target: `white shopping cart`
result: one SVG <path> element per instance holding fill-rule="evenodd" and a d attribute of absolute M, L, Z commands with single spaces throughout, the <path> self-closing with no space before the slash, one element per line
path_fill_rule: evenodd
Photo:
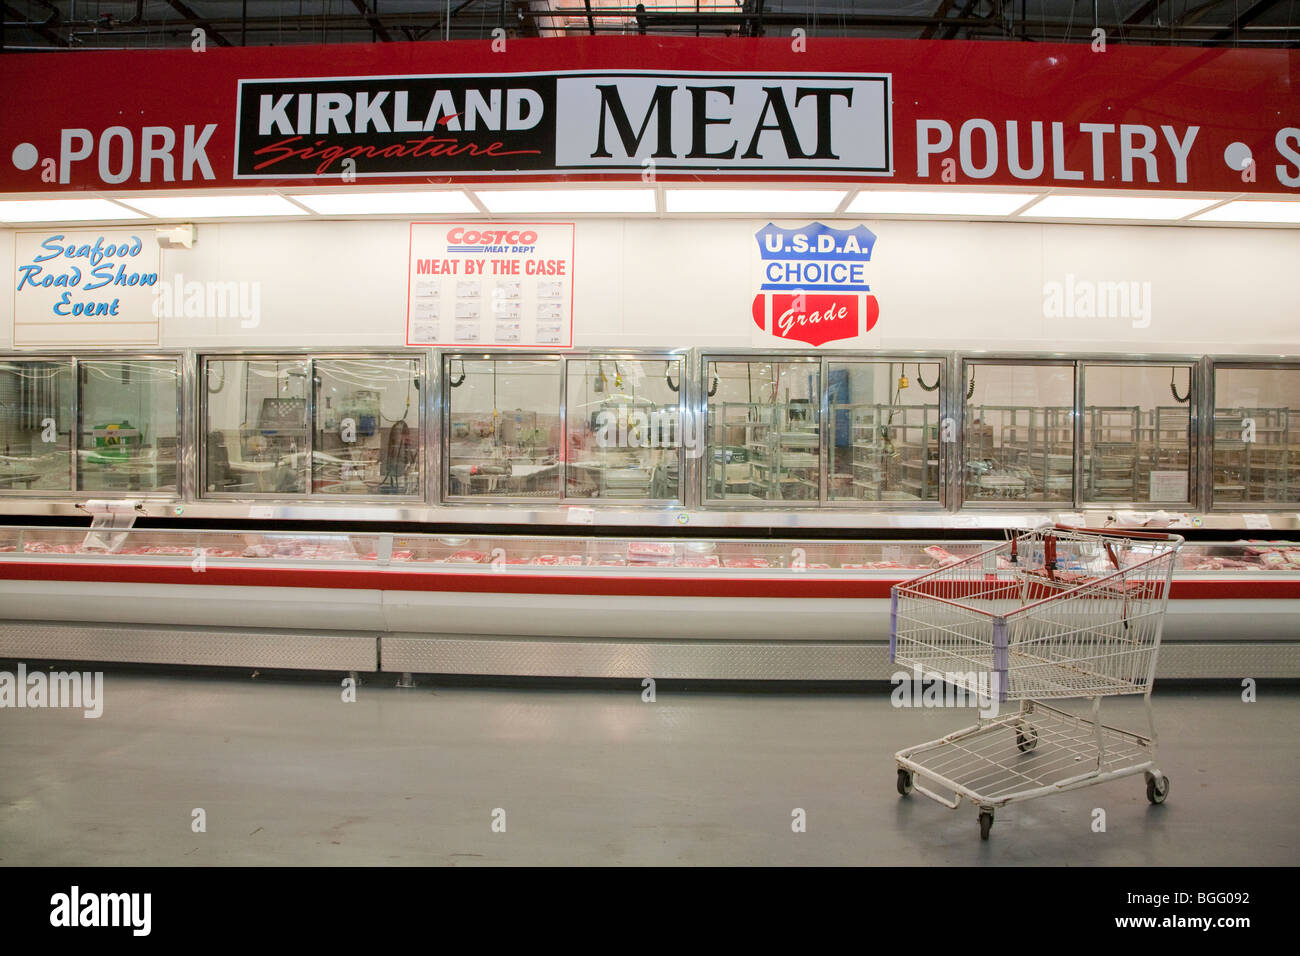
<path fill-rule="evenodd" d="M 890 657 L 925 681 L 942 680 L 982 707 L 978 724 L 896 753 L 899 791 L 904 797 L 915 789 L 952 809 L 966 799 L 978 806 L 981 837 L 987 840 L 996 808 L 1012 803 L 1144 772 L 1150 802 L 1163 804 L 1170 783 L 1156 766 L 1156 736 L 1150 698 L 1173 565 L 1183 539 L 1173 534 L 1082 529 L 1048 525 L 892 588 Z M 1101 724 L 1099 718 L 1100 698 L 1120 694 L 1143 694 L 1150 734 L 1146 737 Z M 1061 698 L 1091 698 L 1091 716 L 1076 715 L 1043 702 Z M 1019 702 L 1009 714 L 1000 705 Z"/>

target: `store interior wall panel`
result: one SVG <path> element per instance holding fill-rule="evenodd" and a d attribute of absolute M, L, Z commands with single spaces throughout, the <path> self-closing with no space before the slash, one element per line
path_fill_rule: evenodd
<path fill-rule="evenodd" d="M 302 629 L 375 631 L 383 629 L 380 591 L 315 588 L 268 588 L 229 586 L 144 584 L 125 582 L 79 582 L 0 580 L 0 617 L 38 621 L 94 621 L 109 624 L 132 624 L 189 627 L 200 621 L 232 628 Z"/>
<path fill-rule="evenodd" d="M 0 658 L 29 661 L 62 660 L 100 662 L 327 670 L 372 672 L 378 670 L 378 640 L 374 634 L 272 632 L 214 628 L 127 627 L 87 623 L 40 624 L 28 621 L 0 621 Z"/>
<path fill-rule="evenodd" d="M 1289 264 L 1300 260 L 1300 230 L 900 220 L 822 216 L 829 223 L 864 222 L 878 237 L 869 266 L 871 288 L 880 303 L 879 345 L 886 348 L 982 349 L 1263 354 L 1294 352 L 1295 294 Z M 200 223 L 194 248 L 163 250 L 161 281 L 253 282 L 259 287 L 260 315 L 254 326 L 236 317 L 163 317 L 161 348 L 296 347 L 308 339 L 314 348 L 402 347 L 406 340 L 409 221 L 353 221 Z M 581 346 L 709 347 L 781 347 L 792 343 L 760 332 L 748 314 L 760 282 L 755 234 L 769 219 L 608 219 L 578 221 L 574 275 L 575 344 Z M 1151 316 L 1048 317 L 1044 285 L 1068 281 L 1150 283 Z M 10 344 L 12 296 L 0 298 L 0 348 Z M 15 229 L 0 230 L 0 268 L 12 268 Z M 1245 277 L 1251 288 L 1249 308 L 1242 311 L 1241 283 Z M 804 225 L 817 216 L 776 219 L 778 225 Z"/>
<path fill-rule="evenodd" d="M 1221 642 L 1296 642 L 1300 635 L 1297 625 L 1300 603 L 1294 600 L 1255 599 L 1251 600 L 1169 600 L 1162 634 L 1165 642 L 1194 642 L 1198 641 Z"/>
<path fill-rule="evenodd" d="M 889 681 L 900 669 L 889 660 L 887 644 L 874 642 L 830 643 L 683 641 L 679 642 L 523 640 L 507 637 L 496 638 L 391 634 L 380 637 L 383 671 L 494 676 L 748 680 L 820 680 Z M 1159 680 L 1192 679 L 1291 679 L 1300 677 L 1300 646 L 1293 644 L 1239 643 L 1173 643 L 1163 646 L 1155 676 Z"/>
<path fill-rule="evenodd" d="M 603 594 L 581 595 L 503 594 L 448 592 L 394 591 L 384 593 L 383 604 L 386 633 L 428 633 L 435 627 L 437 633 L 508 635 L 535 638 L 617 638 L 651 640 L 704 640 L 855 641 L 872 634 L 888 636 L 888 600 L 819 599 L 814 603 L 797 598 L 730 599 Z"/>
<path fill-rule="evenodd" d="M 748 680 L 887 680 L 891 669 L 880 647 L 857 643 L 825 644 L 821 643 L 542 641 L 503 639 L 438 638 L 404 635 L 385 635 L 380 639 L 384 671 L 422 673 L 445 673 L 499 676 Z"/>

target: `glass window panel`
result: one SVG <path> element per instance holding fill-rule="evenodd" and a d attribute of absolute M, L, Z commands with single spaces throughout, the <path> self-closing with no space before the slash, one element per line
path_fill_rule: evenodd
<path fill-rule="evenodd" d="M 970 502 L 1027 501 L 1068 503 L 1073 501 L 1073 366 L 1065 365 L 995 364 L 973 363 L 966 366 L 974 381 L 968 385 L 965 425 L 966 458 L 965 497 Z"/>
<path fill-rule="evenodd" d="M 820 367 L 816 361 L 749 360 L 709 362 L 707 379 L 714 394 L 708 398 L 708 444 L 706 449 L 707 497 L 714 500 L 762 501 L 820 500 Z"/>
<path fill-rule="evenodd" d="M 1300 369 L 1230 368 L 1216 367 L 1214 386 L 1213 464 L 1213 504 L 1231 506 L 1235 503 L 1294 504 L 1300 500 Z"/>
<path fill-rule="evenodd" d="M 417 360 L 376 357 L 315 361 L 315 372 L 318 390 L 316 401 L 316 432 L 313 451 L 313 493 L 336 495 L 420 494 L 421 461 L 419 364 Z"/>
<path fill-rule="evenodd" d="M 210 493 L 261 494 L 305 494 L 307 487 L 308 410 L 307 391 L 308 363 L 306 359 L 213 359 L 204 362 L 205 411 L 204 424 L 205 458 L 203 487 Z"/>
<path fill-rule="evenodd" d="M 586 498 L 679 499 L 682 434 L 679 398 L 682 362 L 678 359 L 660 360 L 617 358 L 571 359 L 567 364 L 567 454 L 568 496 Z"/>
<path fill-rule="evenodd" d="M 0 362 L 0 491 L 67 491 L 71 489 L 70 449 L 72 432 L 72 403 L 73 395 L 71 361 Z"/>
<path fill-rule="evenodd" d="M 1117 501 L 1147 504 L 1178 504 L 1189 502 L 1192 489 L 1190 413 L 1190 370 L 1189 366 L 1150 365 L 1088 365 L 1083 367 L 1084 438 L 1082 468 L 1084 501 L 1094 502 Z"/>
<path fill-rule="evenodd" d="M 175 492 L 177 487 L 177 437 L 180 375 L 177 361 L 124 359 L 80 362 L 78 469 L 78 489 L 90 491 Z"/>
<path fill-rule="evenodd" d="M 559 408 L 561 368 L 558 359 L 523 360 L 463 359 L 448 357 L 444 377 L 447 389 L 448 494 L 455 496 L 496 497 L 560 497 L 559 457 L 562 445 Z"/>
<path fill-rule="evenodd" d="M 831 425 L 828 439 L 829 495 L 830 500 L 887 501 L 938 501 L 941 476 L 939 464 L 939 409 L 940 365 L 936 363 L 901 363 L 846 361 L 828 363 L 828 388 Z"/>

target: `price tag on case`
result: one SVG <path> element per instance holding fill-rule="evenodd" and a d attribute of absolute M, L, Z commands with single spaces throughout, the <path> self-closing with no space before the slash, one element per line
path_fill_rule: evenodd
<path fill-rule="evenodd" d="M 1245 524 L 1248 529 L 1259 530 L 1268 530 L 1272 528 L 1270 517 L 1268 514 L 1254 513 L 1256 514 L 1245 514 L 1244 517 Z"/>
<path fill-rule="evenodd" d="M 590 525 L 594 524 L 595 511 L 591 508 L 579 507 L 572 507 L 567 510 L 566 519 L 568 523 L 575 524 L 583 524 Z"/>
<path fill-rule="evenodd" d="M 1086 527 L 1086 522 L 1085 517 L 1082 513 L 1072 512 L 1063 512 L 1056 515 L 1056 519 L 1057 523 L 1073 527 Z"/>

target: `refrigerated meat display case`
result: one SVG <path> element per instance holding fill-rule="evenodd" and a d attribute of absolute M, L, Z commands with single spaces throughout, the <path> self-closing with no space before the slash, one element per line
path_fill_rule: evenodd
<path fill-rule="evenodd" d="M 548 676 L 812 680 L 874 680 L 892 676 L 887 654 L 891 585 L 991 547 L 999 540 L 845 540 L 298 532 L 0 527 L 0 591 L 6 611 L 0 625 L 0 657 L 366 671 Z M 1160 677 L 1299 677 L 1294 641 L 1294 603 L 1300 596 L 1300 541 L 1244 540 L 1185 544 L 1174 573 Z"/>

